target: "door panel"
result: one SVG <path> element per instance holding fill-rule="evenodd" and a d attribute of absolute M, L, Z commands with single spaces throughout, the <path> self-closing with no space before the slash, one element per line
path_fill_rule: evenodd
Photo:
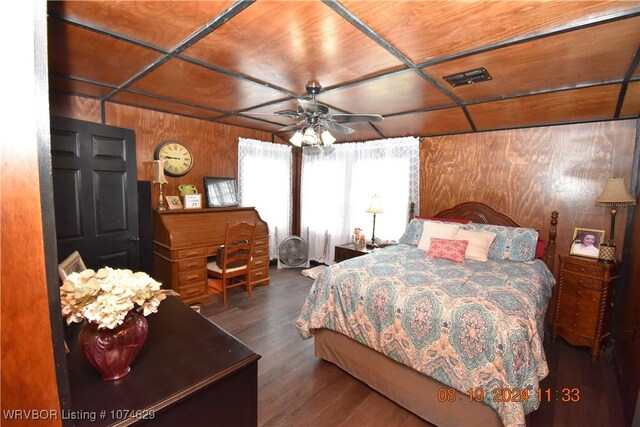
<path fill-rule="evenodd" d="M 138 210 L 135 147 L 135 136 L 132 130 L 72 119 L 53 117 L 51 121 L 51 138 L 56 227 L 59 259 L 62 260 L 75 250 L 79 251 L 87 267 L 96 269 L 104 266 L 139 270 L 140 264 L 138 229 Z"/>

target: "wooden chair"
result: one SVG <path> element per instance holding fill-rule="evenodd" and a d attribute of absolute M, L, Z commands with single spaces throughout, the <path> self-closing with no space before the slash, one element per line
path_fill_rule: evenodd
<path fill-rule="evenodd" d="M 251 224 L 244 222 L 238 223 L 227 223 L 225 232 L 224 251 L 219 250 L 217 259 L 208 263 L 207 268 L 209 278 L 208 283 L 209 293 L 222 293 L 223 305 L 227 306 L 227 289 L 240 286 L 245 286 L 249 297 L 252 297 L 252 286 L 250 282 L 251 268 L 256 228 L 255 223 Z"/>

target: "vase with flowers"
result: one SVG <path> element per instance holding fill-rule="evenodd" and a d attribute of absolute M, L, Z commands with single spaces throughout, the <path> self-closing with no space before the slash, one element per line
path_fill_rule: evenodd
<path fill-rule="evenodd" d="M 148 325 L 144 316 L 156 312 L 161 301 L 168 295 L 177 295 L 174 291 L 161 289 L 161 284 L 143 272 L 134 272 L 130 270 L 105 267 L 96 272 L 90 269 L 69 274 L 60 289 L 62 313 L 68 324 L 87 321 L 78 337 L 80 350 L 91 364 L 100 372 L 103 380 L 115 380 L 123 377 L 129 373 L 131 364 L 146 340 Z"/>

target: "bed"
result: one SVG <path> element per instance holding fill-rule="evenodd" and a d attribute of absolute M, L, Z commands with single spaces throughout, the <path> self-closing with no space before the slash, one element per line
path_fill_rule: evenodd
<path fill-rule="evenodd" d="M 543 347 L 545 313 L 555 280 L 552 275 L 558 212 L 552 212 L 545 252 L 532 261 L 520 262 L 489 259 L 485 262 L 470 260 L 460 263 L 438 258 L 428 260 L 424 251 L 406 242 L 325 268 L 315 281 L 296 322 L 296 327 L 303 338 L 315 338 L 315 355 L 334 364 L 422 418 L 439 426 L 525 426 L 525 415 L 538 407 L 537 389 L 539 381 L 548 374 Z M 465 203 L 435 215 L 439 219 L 471 220 L 478 228 L 483 224 L 522 228 L 514 219 L 481 203 Z"/>

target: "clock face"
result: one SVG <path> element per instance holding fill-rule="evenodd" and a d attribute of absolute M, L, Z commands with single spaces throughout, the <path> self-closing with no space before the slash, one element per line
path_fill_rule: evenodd
<path fill-rule="evenodd" d="M 161 143 L 155 148 L 154 157 L 157 160 L 164 160 L 164 170 L 167 175 L 176 177 L 184 175 L 193 167 L 193 159 L 191 151 L 183 144 L 174 140 L 169 140 Z"/>

